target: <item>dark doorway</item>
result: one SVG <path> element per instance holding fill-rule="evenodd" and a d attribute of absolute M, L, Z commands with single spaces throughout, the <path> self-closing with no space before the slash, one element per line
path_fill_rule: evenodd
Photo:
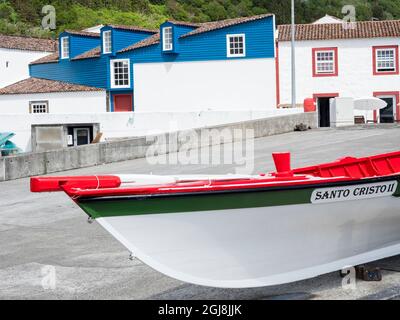
<path fill-rule="evenodd" d="M 68 128 L 68 145 L 69 147 L 73 146 L 77 146 L 90 144 L 93 139 L 93 126 L 71 126 L 69 127 Z"/>
<path fill-rule="evenodd" d="M 394 102 L 395 98 L 393 97 L 377 97 L 379 98 L 387 103 L 387 107 L 384 108 L 379 111 L 379 117 L 380 123 L 394 123 Z"/>
<path fill-rule="evenodd" d="M 317 101 L 319 118 L 319 127 L 330 127 L 330 99 L 335 98 L 333 97 L 319 97 Z"/>

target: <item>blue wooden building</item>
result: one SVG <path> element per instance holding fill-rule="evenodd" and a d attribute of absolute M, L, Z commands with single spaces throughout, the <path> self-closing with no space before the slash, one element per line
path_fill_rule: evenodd
<path fill-rule="evenodd" d="M 60 34 L 58 52 L 34 62 L 30 65 L 30 77 L 63 82 L 102 89 L 107 92 L 106 109 L 114 112 L 131 111 L 171 111 L 272 109 L 276 107 L 277 96 L 275 58 L 275 17 L 271 13 L 257 16 L 248 17 L 205 23 L 191 23 L 175 21 L 168 21 L 162 24 L 158 30 L 152 30 L 131 26 L 107 25 L 102 28 L 100 34 L 88 32 L 66 31 Z"/>

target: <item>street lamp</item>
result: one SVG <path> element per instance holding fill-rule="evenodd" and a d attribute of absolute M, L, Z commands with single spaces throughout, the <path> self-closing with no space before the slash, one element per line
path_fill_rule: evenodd
<path fill-rule="evenodd" d="M 291 60 L 292 68 L 291 72 L 292 100 L 292 108 L 296 108 L 296 74 L 295 43 L 295 0 L 291 0 Z"/>

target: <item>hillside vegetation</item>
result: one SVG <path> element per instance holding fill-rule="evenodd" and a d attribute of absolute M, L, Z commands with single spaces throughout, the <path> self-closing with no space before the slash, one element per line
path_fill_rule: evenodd
<path fill-rule="evenodd" d="M 90 26 L 107 23 L 136 25 L 151 28 L 157 28 L 159 24 L 170 18 L 184 21 L 201 22 L 267 13 L 275 13 L 278 24 L 290 23 L 290 0 L 153 0 L 18 0 L 0 0 L 0 33 L 20 35 L 31 35 L 41 37 L 54 37 L 61 31 L 65 29 L 82 29 Z M 381 20 L 390 19 L 400 19 L 400 0 L 296 0 L 297 11 L 296 15 L 297 23 L 309 23 L 326 14 L 342 17 L 341 9 L 344 5 L 353 4 L 356 8 L 357 20 L 369 20 L 373 18 Z M 56 30 L 51 31 L 41 29 L 42 7 L 49 4 L 53 5 L 56 9 Z"/>

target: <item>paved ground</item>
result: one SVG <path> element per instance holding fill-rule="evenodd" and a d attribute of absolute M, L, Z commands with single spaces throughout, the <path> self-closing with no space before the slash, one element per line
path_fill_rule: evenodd
<path fill-rule="evenodd" d="M 89 225 L 86 221 L 86 217 L 73 203 L 62 194 L 30 194 L 29 189 L 29 179 L 0 183 L 0 299 L 7 299 L 369 299 L 400 299 L 400 256 L 374 263 L 386 269 L 383 273 L 385 279 L 380 283 L 358 282 L 356 289 L 344 290 L 341 285 L 342 280 L 337 272 L 287 285 L 255 289 L 227 290 L 201 287 L 183 283 L 167 277 L 151 269 L 139 261 L 130 261 L 128 252 L 96 223 Z M 257 139 L 255 143 L 254 164 L 254 173 L 272 171 L 271 152 L 288 150 L 293 153 L 293 166 L 300 166 L 333 160 L 344 155 L 360 156 L 400 149 L 400 128 L 380 128 L 374 129 L 318 130 L 300 133 L 291 133 L 283 135 Z M 152 173 L 157 174 L 180 173 L 229 173 L 234 171 L 235 165 L 149 165 L 145 158 L 91 168 L 70 171 L 66 174 L 113 173 Z M 53 289 L 49 276 L 54 270 L 57 280 Z"/>

